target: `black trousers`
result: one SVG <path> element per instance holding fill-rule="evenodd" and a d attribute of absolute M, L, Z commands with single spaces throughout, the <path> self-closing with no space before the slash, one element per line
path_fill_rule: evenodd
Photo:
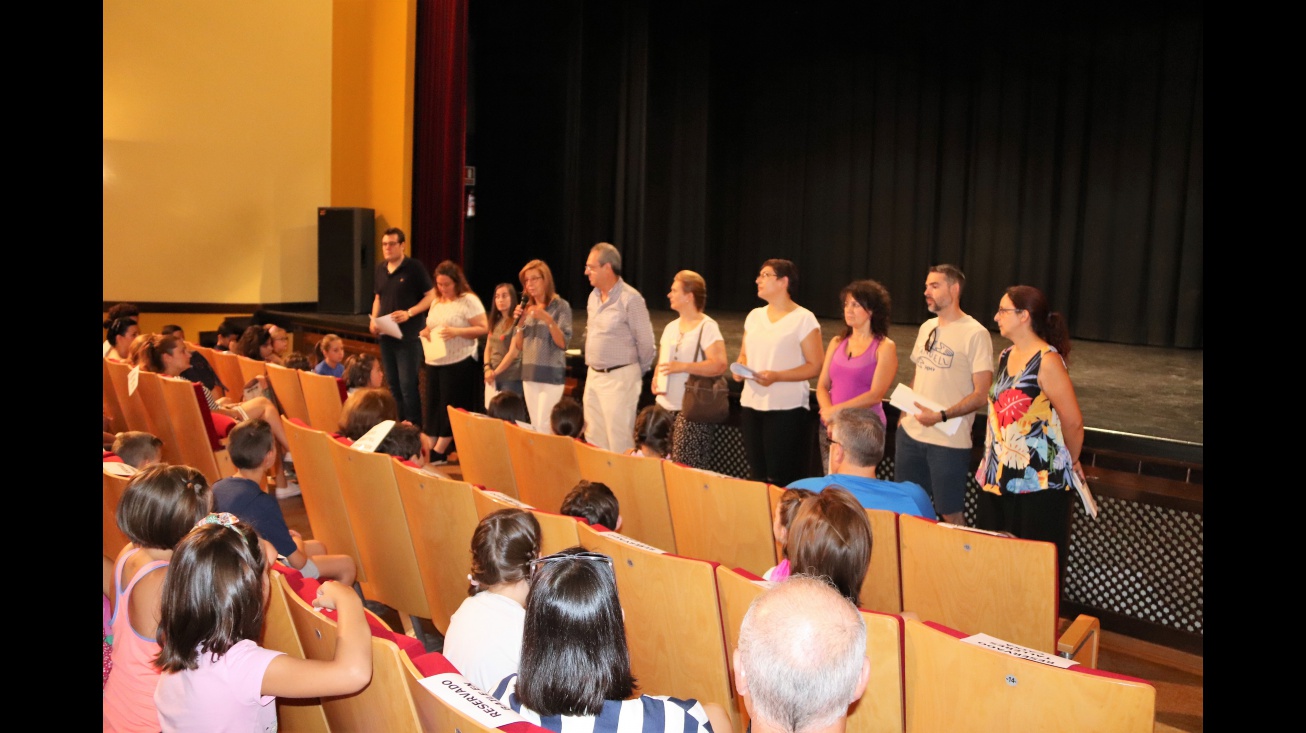
<path fill-rule="evenodd" d="M 440 366 L 425 365 L 427 402 L 424 426 L 427 434 L 437 438 L 454 436 L 446 407 L 451 406 L 473 412 L 483 413 L 484 385 L 480 363 L 472 356 L 453 364 Z"/>
<path fill-rule="evenodd" d="M 788 410 L 762 411 L 744 407 L 741 414 L 741 432 L 753 480 L 763 481 L 783 488 L 794 480 L 807 477 L 806 466 L 809 445 L 812 441 L 812 412 L 801 407 Z"/>

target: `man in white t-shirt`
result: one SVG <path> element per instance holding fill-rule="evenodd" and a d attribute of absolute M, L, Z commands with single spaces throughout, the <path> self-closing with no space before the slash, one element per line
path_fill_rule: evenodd
<path fill-rule="evenodd" d="M 917 394 L 943 406 L 938 412 L 916 403 L 917 414 L 902 413 L 896 435 L 894 479 L 919 484 L 929 492 L 938 513 L 947 522 L 964 525 L 963 508 L 966 483 L 970 473 L 971 429 L 975 412 L 985 407 L 987 394 L 993 379 L 992 341 L 988 330 L 975 319 L 960 310 L 959 300 L 966 276 L 956 266 L 941 264 L 930 268 L 924 291 L 927 308 L 936 315 L 921 326 L 910 357 L 915 366 L 912 388 Z M 950 435 L 933 426 L 953 420 L 962 422 L 954 434 Z"/>

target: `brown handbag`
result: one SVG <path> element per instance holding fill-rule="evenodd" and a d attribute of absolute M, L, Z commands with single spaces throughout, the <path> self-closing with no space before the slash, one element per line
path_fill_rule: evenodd
<path fill-rule="evenodd" d="M 711 424 L 720 424 L 726 422 L 729 416 L 729 388 L 724 375 L 712 377 L 689 374 L 686 383 L 681 412 L 685 419 L 693 422 Z M 695 362 L 703 355 L 701 344 L 701 328 L 696 349 Z"/>

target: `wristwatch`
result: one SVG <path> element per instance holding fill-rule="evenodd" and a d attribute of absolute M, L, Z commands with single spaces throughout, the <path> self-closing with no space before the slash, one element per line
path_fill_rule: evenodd
<path fill-rule="evenodd" d="M 946 413 L 946 410 L 940 410 L 941 418 L 941 422 L 945 422 L 945 424 L 948 419 L 948 417 Z"/>

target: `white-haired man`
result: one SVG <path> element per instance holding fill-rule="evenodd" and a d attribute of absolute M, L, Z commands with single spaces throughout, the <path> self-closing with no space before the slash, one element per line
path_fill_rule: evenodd
<path fill-rule="evenodd" d="M 861 698 L 868 683 L 870 664 L 866 654 L 866 627 L 859 611 L 826 581 L 797 574 L 755 598 L 743 620 L 734 660 L 736 688 L 745 700 L 754 733 L 843 733 L 850 704 Z"/>

